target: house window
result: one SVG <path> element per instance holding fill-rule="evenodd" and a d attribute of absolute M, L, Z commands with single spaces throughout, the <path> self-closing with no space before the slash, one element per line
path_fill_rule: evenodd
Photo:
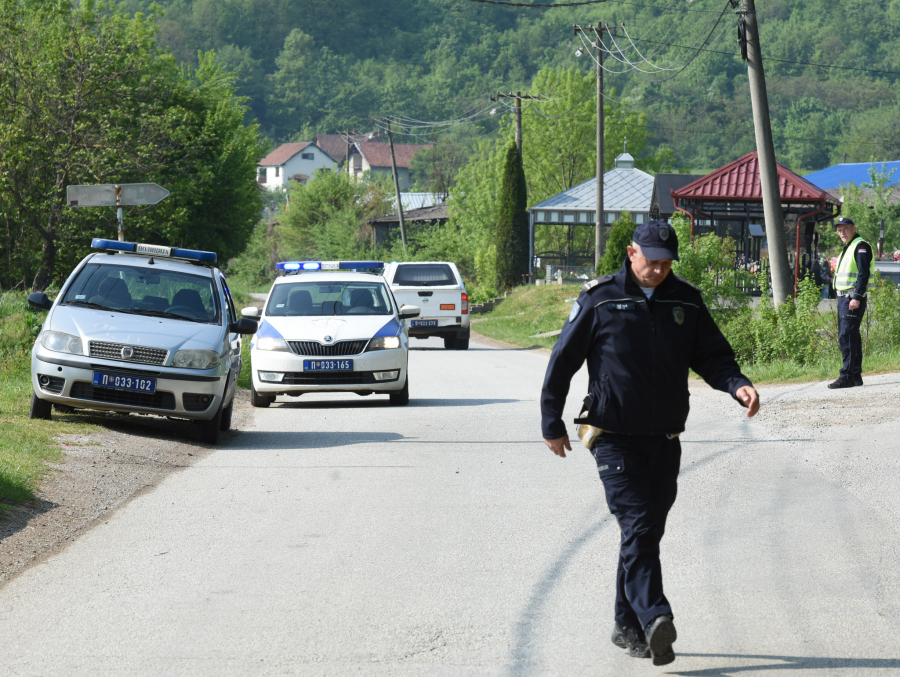
<path fill-rule="evenodd" d="M 280 167 L 275 167 L 275 177 L 279 177 L 280 175 Z"/>
<path fill-rule="evenodd" d="M 563 221 L 566 223 L 574 223 L 575 221 L 575 214 L 573 213 L 564 213 L 563 216 Z"/>
<path fill-rule="evenodd" d="M 645 214 L 641 213 L 637 213 L 634 218 L 634 222 L 639 225 L 644 223 L 645 221 Z"/>
<path fill-rule="evenodd" d="M 606 212 L 605 215 L 605 223 L 614 223 L 618 218 L 618 213 L 612 212 Z"/>
<path fill-rule="evenodd" d="M 550 221 L 555 223 L 560 221 L 559 215 L 559 212 L 551 212 Z"/>
<path fill-rule="evenodd" d="M 537 211 L 535 212 L 536 216 L 536 221 L 539 222 L 544 222 L 546 219 L 546 212 L 542 211 Z"/>
<path fill-rule="evenodd" d="M 579 212 L 578 215 L 578 221 L 581 223 L 589 223 L 589 217 L 590 213 L 588 212 Z"/>
<path fill-rule="evenodd" d="M 302 153 L 300 157 L 304 160 L 314 160 L 314 153 Z"/>

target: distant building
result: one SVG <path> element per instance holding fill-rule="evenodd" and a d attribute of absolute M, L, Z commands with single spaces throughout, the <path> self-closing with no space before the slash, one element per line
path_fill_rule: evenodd
<path fill-rule="evenodd" d="M 258 162 L 258 183 L 270 190 L 275 191 L 286 187 L 290 179 L 303 183 L 309 180 L 317 169 L 336 169 L 337 163 L 329 154 L 314 142 L 284 143 Z"/>
<path fill-rule="evenodd" d="M 837 190 L 843 185 L 848 183 L 860 186 L 871 181 L 870 170 L 873 165 L 880 171 L 883 163 L 885 169 L 889 174 L 893 169 L 895 172 L 889 185 L 900 185 L 900 160 L 881 163 L 842 163 L 814 172 L 804 175 L 805 179 L 817 187 L 826 190 Z"/>
<path fill-rule="evenodd" d="M 445 199 L 443 195 L 435 193 L 419 192 L 401 192 L 401 200 L 404 210 L 419 209 L 445 203 Z M 396 197 L 392 196 L 390 198 L 392 209 L 396 210 Z"/>
<path fill-rule="evenodd" d="M 354 130 L 348 133 L 322 134 L 316 134 L 316 144 L 326 152 L 335 160 L 342 169 L 344 168 L 348 151 L 348 147 L 357 142 L 370 141 L 380 142 L 384 140 L 380 131 L 374 132 L 360 132 Z"/>
<path fill-rule="evenodd" d="M 659 173 L 655 175 L 650 211 L 650 218 L 668 221 L 676 211 L 671 193 L 672 190 L 677 190 L 702 177 L 704 175 L 688 174 L 665 174 Z"/>
<path fill-rule="evenodd" d="M 348 173 L 360 179 L 366 172 L 383 175 L 392 176 L 392 166 L 390 146 L 388 143 L 369 141 L 354 142 L 351 147 L 349 160 L 347 164 Z M 394 143 L 394 152 L 398 175 L 398 181 L 401 191 L 409 187 L 410 183 L 410 166 L 413 156 L 420 151 L 432 147 L 428 145 L 402 144 Z"/>

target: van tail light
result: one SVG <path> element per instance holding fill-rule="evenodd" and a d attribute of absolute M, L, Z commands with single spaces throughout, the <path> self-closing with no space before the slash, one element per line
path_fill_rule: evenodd
<path fill-rule="evenodd" d="M 463 315 L 468 314 L 468 297 L 466 293 L 462 293 L 461 298 L 461 312 Z"/>

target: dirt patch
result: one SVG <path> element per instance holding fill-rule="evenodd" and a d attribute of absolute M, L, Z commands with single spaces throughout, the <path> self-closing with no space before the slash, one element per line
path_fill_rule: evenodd
<path fill-rule="evenodd" d="M 479 334 L 475 331 L 471 331 L 470 341 L 497 349 L 524 351 L 530 351 L 549 356 L 552 351 L 544 348 L 525 348 L 501 341 Z"/>
<path fill-rule="evenodd" d="M 60 464 L 51 464 L 53 471 L 46 479 L 33 502 L 19 505 L 0 515 L 0 586 L 28 566 L 59 550 L 95 525 L 102 522 L 116 509 L 145 490 L 155 487 L 170 474 L 213 452 L 217 447 L 195 443 L 196 425 L 186 421 L 172 421 L 162 417 L 77 414 L 72 419 L 88 416 L 104 426 L 100 432 L 87 435 L 67 436 L 60 440 L 66 459 Z M 245 429 L 252 418 L 248 391 L 239 390 L 236 397 L 231 431 L 220 435 L 220 446 Z M 54 413 L 54 417 L 65 418 L 69 417 Z"/>

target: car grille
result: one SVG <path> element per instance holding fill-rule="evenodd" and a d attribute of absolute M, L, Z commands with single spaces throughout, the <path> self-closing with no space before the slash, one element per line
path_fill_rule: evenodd
<path fill-rule="evenodd" d="M 175 397 L 171 392 L 142 393 L 119 390 L 111 388 L 94 386 L 86 382 L 77 382 L 72 386 L 70 397 L 78 399 L 128 406 L 169 410 L 176 410 Z"/>
<path fill-rule="evenodd" d="M 169 351 L 163 349 L 151 348 L 140 346 L 127 346 L 124 344 L 110 343 L 95 341 L 89 341 L 89 348 L 90 356 L 105 359 L 157 365 L 163 365 L 167 358 Z M 132 348 L 134 352 L 133 357 L 126 359 L 122 357 L 121 352 L 124 347 L 128 347 Z"/>
<path fill-rule="evenodd" d="M 285 385 L 350 385 L 384 383 L 391 381 L 377 381 L 374 376 L 374 372 L 369 371 L 365 372 L 324 372 L 320 373 L 300 372 L 286 372 L 281 383 Z"/>
<path fill-rule="evenodd" d="M 295 354 L 307 356 L 344 356 L 361 354 L 368 342 L 364 340 L 357 340 L 355 341 L 341 341 L 331 345 L 324 345 L 318 342 L 310 341 L 288 341 L 289 346 Z"/>
<path fill-rule="evenodd" d="M 65 382 L 64 378 L 49 376 L 45 376 L 39 375 L 39 379 L 43 377 L 49 379 L 49 383 L 47 385 L 41 384 L 41 388 L 46 392 L 57 395 L 61 394 L 64 388 Z"/>

